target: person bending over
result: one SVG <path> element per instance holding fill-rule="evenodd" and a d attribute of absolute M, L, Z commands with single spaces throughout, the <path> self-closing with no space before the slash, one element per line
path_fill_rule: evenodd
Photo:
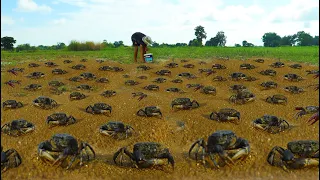
<path fill-rule="evenodd" d="M 140 56 L 141 62 L 145 62 L 144 58 L 144 54 L 146 54 L 148 50 L 147 46 L 152 44 L 152 41 L 150 37 L 140 32 L 135 32 L 131 37 L 132 42 L 134 47 L 134 60 L 135 64 L 137 62 L 137 58 L 138 48 L 140 45 Z"/>

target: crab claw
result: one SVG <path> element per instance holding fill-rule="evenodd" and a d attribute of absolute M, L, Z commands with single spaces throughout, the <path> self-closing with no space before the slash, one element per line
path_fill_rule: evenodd
<path fill-rule="evenodd" d="M 8 70 L 8 72 L 10 72 L 15 75 L 19 74 L 15 71 L 13 70 Z"/>
<path fill-rule="evenodd" d="M 198 86 L 193 90 L 196 91 L 200 89 L 203 88 L 203 85 L 199 85 L 201 86 Z"/>
<path fill-rule="evenodd" d="M 314 79 L 319 77 L 319 73 L 315 74 L 317 75 L 314 75 L 313 79 L 314 77 Z"/>
<path fill-rule="evenodd" d="M 14 87 L 14 84 L 10 82 L 5 83 L 12 87 Z"/>
<path fill-rule="evenodd" d="M 304 108 L 302 107 L 295 107 L 295 110 L 304 110 Z"/>
<path fill-rule="evenodd" d="M 309 125 L 312 125 L 318 121 L 319 121 L 319 112 L 318 112 L 314 114 L 313 114 L 309 120 L 307 122 L 311 124 Z"/>
<path fill-rule="evenodd" d="M 145 94 L 143 95 L 141 95 L 138 99 L 138 101 L 140 101 L 148 96 Z"/>
<path fill-rule="evenodd" d="M 216 72 L 212 70 L 208 72 L 207 72 L 206 76 L 212 75 L 212 74 Z"/>

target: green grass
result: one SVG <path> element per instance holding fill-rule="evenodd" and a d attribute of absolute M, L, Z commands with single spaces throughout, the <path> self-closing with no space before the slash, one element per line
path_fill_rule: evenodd
<path fill-rule="evenodd" d="M 319 64 L 319 46 L 313 46 L 311 47 L 278 47 L 274 48 L 262 47 L 181 47 L 149 48 L 148 53 L 153 53 L 155 61 L 159 60 L 176 58 L 174 59 L 213 59 L 221 57 L 228 57 L 231 59 L 265 58 L 288 61 L 303 62 L 314 64 Z M 93 59 L 100 58 L 117 61 L 124 63 L 133 63 L 133 47 L 121 47 L 119 48 L 108 48 L 98 51 L 78 51 L 56 50 L 47 51 L 25 52 L 9 52 L 1 51 L 1 63 L 3 66 L 3 62 L 10 62 L 14 65 L 20 62 L 27 62 L 41 60 L 53 60 L 57 58 L 62 58 L 66 59 L 71 58 L 84 58 Z"/>

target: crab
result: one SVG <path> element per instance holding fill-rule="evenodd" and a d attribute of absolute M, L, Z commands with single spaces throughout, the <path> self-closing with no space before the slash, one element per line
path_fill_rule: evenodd
<path fill-rule="evenodd" d="M 240 122 L 240 112 L 234 109 L 230 108 L 222 108 L 224 109 L 220 109 L 219 112 L 214 111 L 210 114 L 210 118 L 211 120 L 215 120 L 221 122 L 236 122 L 234 123 L 239 124 Z"/>
<path fill-rule="evenodd" d="M 184 77 L 188 79 L 192 79 L 196 78 L 196 76 L 192 74 L 187 72 L 184 72 L 177 75 L 180 77 Z"/>
<path fill-rule="evenodd" d="M 1 173 L 3 173 L 7 171 L 8 169 L 17 167 L 22 163 L 22 159 L 18 152 L 14 149 L 8 149 L 7 151 L 3 151 L 3 147 L 1 145 Z"/>
<path fill-rule="evenodd" d="M 287 149 L 281 148 L 283 147 L 277 146 L 273 147 L 272 149 L 269 153 L 267 159 L 268 163 L 273 166 L 278 166 L 282 167 L 285 171 L 289 171 L 289 169 L 298 169 L 314 167 L 318 167 L 319 165 L 319 141 L 313 140 L 299 140 L 297 141 L 292 141 L 288 143 L 287 144 Z M 275 161 L 275 157 L 276 153 L 280 153 L 280 158 L 279 162 Z"/>
<path fill-rule="evenodd" d="M 125 78 L 130 78 L 130 75 L 128 74 L 123 74 L 122 77 Z"/>
<path fill-rule="evenodd" d="M 246 78 L 246 75 L 243 73 L 239 72 L 235 72 L 235 73 L 230 74 L 230 78 L 235 81 L 240 80 Z"/>
<path fill-rule="evenodd" d="M 278 61 L 273 63 L 269 66 L 276 68 L 280 68 L 285 66 L 286 65 L 282 62 Z"/>
<path fill-rule="evenodd" d="M 102 114 L 110 116 L 110 115 L 112 111 L 112 107 L 109 105 L 105 103 L 96 103 L 92 105 L 90 105 L 88 106 L 85 111 L 88 113 L 95 114 Z"/>
<path fill-rule="evenodd" d="M 148 106 L 144 108 L 138 110 L 136 114 L 138 116 L 150 117 L 159 116 L 157 117 L 162 118 L 162 114 L 159 107 L 155 106 Z"/>
<path fill-rule="evenodd" d="M 178 79 L 174 79 L 170 82 L 177 83 L 182 83 L 184 81 L 182 79 L 176 78 Z"/>
<path fill-rule="evenodd" d="M 188 61 L 190 60 L 183 59 L 179 61 L 182 63 L 190 62 Z"/>
<path fill-rule="evenodd" d="M 67 72 L 67 71 L 57 68 L 52 70 L 52 74 L 59 75 L 68 73 Z"/>
<path fill-rule="evenodd" d="M 241 91 L 236 94 L 231 96 L 230 95 L 229 102 L 237 104 L 243 104 L 254 101 L 255 99 L 255 95 L 252 93 L 248 91 Z"/>
<path fill-rule="evenodd" d="M 207 69 L 198 69 L 199 73 L 201 73 L 205 72 L 206 74 L 206 76 L 208 76 L 217 72 L 209 68 L 205 68 Z"/>
<path fill-rule="evenodd" d="M 8 72 L 24 72 L 25 69 L 23 68 L 13 68 L 7 71 Z"/>
<path fill-rule="evenodd" d="M 319 75 L 319 70 L 307 70 L 307 72 L 306 70 L 308 76 L 310 74 Z"/>
<path fill-rule="evenodd" d="M 184 91 L 178 88 L 174 87 L 172 88 L 168 88 L 167 87 L 166 92 L 173 92 L 182 93 L 186 93 Z"/>
<path fill-rule="evenodd" d="M 12 136 L 16 136 L 16 137 L 21 135 L 33 132 L 35 129 L 35 127 L 33 123 L 26 121 L 28 120 L 21 119 L 17 119 L 19 120 L 14 120 L 8 123 L 4 124 L 1 128 L 1 132 L 8 135 Z"/>
<path fill-rule="evenodd" d="M 28 66 L 29 68 L 34 67 L 39 67 L 41 65 L 34 63 L 29 63 Z"/>
<path fill-rule="evenodd" d="M 6 84 L 12 87 L 16 86 L 13 84 L 19 84 L 20 86 L 21 82 L 20 80 L 10 80 L 8 81 L 7 81 L 3 84 Z"/>
<path fill-rule="evenodd" d="M 68 79 L 71 81 L 78 82 L 84 81 L 83 80 L 84 78 L 80 76 L 75 76 Z"/>
<path fill-rule="evenodd" d="M 63 63 L 66 64 L 72 63 L 74 61 L 68 60 L 64 60 Z"/>
<path fill-rule="evenodd" d="M 162 77 L 158 78 L 157 78 L 151 82 L 162 83 L 166 82 L 166 78 L 160 78 Z"/>
<path fill-rule="evenodd" d="M 171 75 L 171 71 L 169 70 L 164 70 L 166 69 L 158 71 L 156 73 L 157 75 L 166 76 L 170 76 Z"/>
<path fill-rule="evenodd" d="M 137 70 L 146 71 L 152 69 L 151 67 L 144 65 L 139 65 L 138 67 L 137 65 Z"/>
<path fill-rule="evenodd" d="M 285 120 L 272 115 L 263 115 L 263 116 L 257 119 L 256 119 L 252 122 L 252 126 L 256 128 L 261 129 L 264 131 L 268 132 L 272 134 L 279 133 L 284 131 L 290 128 L 290 127 L 289 123 Z"/>
<path fill-rule="evenodd" d="M 101 94 L 101 95 L 105 97 L 111 97 L 116 95 L 117 94 L 116 91 L 112 90 L 107 90 L 105 91 Z"/>
<path fill-rule="evenodd" d="M 211 165 L 212 161 L 215 167 L 220 168 L 220 166 L 224 166 L 226 164 L 230 166 L 235 164 L 238 161 L 243 160 L 248 157 L 250 151 L 250 147 L 249 142 L 245 139 L 237 136 L 233 131 L 227 130 L 221 130 L 215 132 L 208 137 L 207 144 L 203 138 L 199 139 L 193 143 L 189 150 L 189 157 L 192 157 L 193 150 L 195 147 L 194 157 L 197 162 L 199 154 L 199 149 L 202 149 L 200 156 L 202 160 L 203 165 L 207 164 L 206 163 L 206 158 Z M 223 163 L 219 163 L 215 160 L 217 155 L 221 159 Z"/>
<path fill-rule="evenodd" d="M 54 67 L 58 66 L 56 63 L 52 62 L 45 62 L 45 66 L 50 67 Z"/>
<path fill-rule="evenodd" d="M 71 160 L 66 168 L 67 170 L 71 167 L 74 162 L 76 158 L 81 160 L 80 161 L 80 166 L 84 164 L 83 163 L 85 160 L 87 162 L 95 158 L 95 152 L 91 146 L 86 142 L 81 141 L 76 139 L 76 138 L 69 134 L 54 134 L 50 139 L 42 142 L 38 145 L 38 150 L 37 148 L 39 158 L 44 161 L 49 161 L 52 165 L 52 166 L 56 165 L 61 166 L 65 161 L 68 157 L 72 157 Z M 91 159 L 90 155 L 92 155 Z"/>
<path fill-rule="evenodd" d="M 214 81 L 227 81 L 227 79 L 221 76 L 217 76 L 212 79 Z"/>
<path fill-rule="evenodd" d="M 195 100 L 192 101 L 188 98 L 178 98 L 174 99 L 171 103 L 171 108 L 174 109 L 191 109 L 198 108 L 200 106 L 198 102 Z"/>
<path fill-rule="evenodd" d="M 25 90 L 34 91 L 42 89 L 42 86 L 38 84 L 30 84 L 25 87 L 24 88 Z"/>
<path fill-rule="evenodd" d="M 96 62 L 101 63 L 105 62 L 105 60 L 101 59 L 96 59 Z"/>
<path fill-rule="evenodd" d="M 125 85 L 132 86 L 140 84 L 139 82 L 132 80 L 126 80 L 125 83 Z"/>
<path fill-rule="evenodd" d="M 290 68 L 297 69 L 302 69 L 302 65 L 298 64 L 293 64 L 289 66 Z"/>
<path fill-rule="evenodd" d="M 286 96 L 279 94 L 275 94 L 277 95 L 269 96 L 267 97 L 265 101 L 272 104 L 280 104 L 287 105 L 287 101 L 288 101 Z"/>
<path fill-rule="evenodd" d="M 207 62 L 205 61 L 199 61 L 198 64 L 200 65 L 207 64 Z"/>
<path fill-rule="evenodd" d="M 306 121 L 311 124 L 309 125 L 312 125 L 318 121 L 319 121 L 319 111 L 315 113 L 308 119 L 310 120 Z"/>
<path fill-rule="evenodd" d="M 299 81 L 304 80 L 302 77 L 296 74 L 292 74 L 290 73 L 285 75 L 284 74 L 284 79 L 291 81 L 295 81 L 295 82 Z"/>
<path fill-rule="evenodd" d="M 120 162 L 121 167 L 123 164 L 123 156 L 125 155 L 129 156 L 130 160 L 135 162 L 135 167 L 140 168 L 150 168 L 148 167 L 163 165 L 167 163 L 162 159 L 167 159 L 168 161 L 172 166 L 173 169 L 174 167 L 174 159 L 170 153 L 168 148 L 161 144 L 156 142 L 141 142 L 134 144 L 133 151 L 133 153 L 127 150 L 126 146 L 121 148 L 114 154 L 113 159 L 114 162 L 117 166 Z M 120 161 L 119 163 L 117 162 L 118 156 L 119 156 Z"/>
<path fill-rule="evenodd" d="M 196 87 L 195 90 L 196 91 L 200 89 L 202 90 L 200 92 L 205 94 L 209 94 L 216 95 L 216 88 L 212 86 L 204 86 L 203 85 Z"/>
<path fill-rule="evenodd" d="M 79 61 L 81 62 L 87 62 L 89 60 L 85 58 L 84 58 Z"/>
<path fill-rule="evenodd" d="M 82 84 L 76 87 L 78 90 L 85 90 L 92 91 L 94 88 L 91 86 L 86 84 Z"/>
<path fill-rule="evenodd" d="M 102 78 L 99 78 L 95 81 L 98 83 L 109 83 L 109 79 L 105 77 L 100 77 Z"/>
<path fill-rule="evenodd" d="M 82 77 L 86 80 L 92 80 L 96 79 L 96 77 L 93 73 L 87 72 L 83 73 L 82 74 L 81 72 L 80 77 Z"/>
<path fill-rule="evenodd" d="M 246 81 L 255 81 L 259 79 L 252 76 L 248 76 L 243 79 Z"/>
<path fill-rule="evenodd" d="M 260 85 L 265 89 L 270 89 L 279 87 L 278 86 L 278 84 L 276 82 L 270 81 L 265 81 L 267 82 L 262 82 Z"/>
<path fill-rule="evenodd" d="M 48 83 L 49 86 L 56 87 L 64 86 L 65 84 L 63 82 L 55 80 L 51 81 Z"/>
<path fill-rule="evenodd" d="M 132 93 L 133 98 L 134 97 L 139 96 L 138 101 L 142 100 L 142 99 L 147 97 L 147 94 L 146 94 L 142 92 L 136 92 Z"/>
<path fill-rule="evenodd" d="M 159 86 L 158 85 L 150 84 L 152 85 L 148 85 L 142 88 L 144 89 L 152 91 L 158 91 L 159 90 Z"/>
<path fill-rule="evenodd" d="M 170 63 L 165 65 L 165 67 L 170 68 L 174 68 L 178 67 L 178 64 L 173 62 Z"/>
<path fill-rule="evenodd" d="M 40 108 L 45 109 L 50 109 L 54 108 L 58 106 L 58 103 L 54 100 L 48 97 L 44 96 L 40 96 L 38 97 L 34 100 L 33 101 L 33 105 Z"/>
<path fill-rule="evenodd" d="M 230 86 L 230 90 L 233 92 L 239 92 L 247 89 L 247 87 L 243 85 L 239 84 L 235 84 L 235 85 Z"/>
<path fill-rule="evenodd" d="M 76 123 L 77 120 L 72 116 L 70 114 L 69 118 L 66 114 L 67 113 L 54 113 L 50 115 L 49 115 L 46 120 L 46 124 L 50 126 L 54 126 L 59 125 L 65 126 L 70 125 Z"/>
<path fill-rule="evenodd" d="M 257 68 L 253 65 L 248 63 L 243 63 L 245 64 L 241 64 L 240 67 L 242 69 L 253 69 Z"/>
<path fill-rule="evenodd" d="M 186 84 L 186 87 L 189 88 L 201 88 L 203 85 L 195 83 L 196 84 Z"/>
<path fill-rule="evenodd" d="M 118 121 L 110 121 L 100 126 L 99 131 L 100 133 L 104 135 L 114 137 L 112 138 L 119 139 L 126 138 L 132 134 L 134 130 L 131 126 L 122 122 Z M 125 135 L 124 137 L 122 136 Z"/>
<path fill-rule="evenodd" d="M 214 69 L 226 69 L 226 66 L 219 64 L 213 64 L 212 67 Z"/>
<path fill-rule="evenodd" d="M 264 59 L 258 59 L 254 60 L 255 62 L 260 63 L 264 63 Z"/>
<path fill-rule="evenodd" d="M 80 92 L 71 92 L 69 96 L 69 99 L 72 100 L 79 100 L 83 99 L 87 97 L 86 95 Z"/>
<path fill-rule="evenodd" d="M 298 119 L 298 118 L 303 116 L 304 115 L 309 114 L 313 114 L 318 112 L 319 110 L 319 106 L 306 106 L 305 108 L 303 107 L 296 107 L 295 110 L 299 110 L 299 112 L 295 114 L 296 119 Z"/>
<path fill-rule="evenodd" d="M 27 77 L 33 79 L 37 79 L 42 78 L 46 75 L 44 73 L 40 72 L 34 72 L 26 76 Z"/>
<path fill-rule="evenodd" d="M 78 64 L 73 66 L 70 68 L 77 70 L 82 70 L 86 69 L 86 66 L 82 64 Z"/>
<path fill-rule="evenodd" d="M 263 71 L 258 72 L 262 75 L 269 76 L 276 76 L 277 72 L 275 70 L 269 69 L 267 69 Z"/>
<path fill-rule="evenodd" d="M 143 80 L 148 79 L 148 77 L 144 75 L 137 76 L 138 79 L 145 79 Z"/>
<path fill-rule="evenodd" d="M 99 70 L 104 71 L 112 71 L 117 72 L 124 71 L 124 69 L 119 67 L 105 66 L 103 66 L 99 68 Z"/>
<path fill-rule="evenodd" d="M 305 92 L 304 89 L 296 86 L 287 86 L 283 89 L 286 91 L 294 94 L 299 94 Z"/>
<path fill-rule="evenodd" d="M 196 66 L 192 64 L 186 64 L 182 66 L 185 68 L 194 68 Z"/>
<path fill-rule="evenodd" d="M 15 109 L 20 108 L 24 106 L 23 103 L 19 102 L 15 100 L 6 100 L 6 101 L 2 103 L 2 106 L 4 110 L 9 109 Z"/>

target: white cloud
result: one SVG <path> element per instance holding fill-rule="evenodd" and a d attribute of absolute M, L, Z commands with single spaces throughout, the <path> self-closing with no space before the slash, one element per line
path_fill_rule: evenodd
<path fill-rule="evenodd" d="M 32 0 L 18 0 L 18 3 L 17 1 L 18 7 L 14 10 L 22 12 L 45 12 L 47 13 L 52 11 L 52 10 L 49 6 L 45 5 L 39 5 Z"/>
<path fill-rule="evenodd" d="M 67 22 L 65 18 L 61 18 L 59 19 L 53 20 L 53 24 L 56 25 L 61 25 L 66 23 Z"/>
<path fill-rule="evenodd" d="M 1 15 L 1 26 L 6 25 L 13 25 L 15 22 L 13 18 L 12 17 L 6 16 Z"/>
<path fill-rule="evenodd" d="M 311 8 L 318 7 L 317 0 L 311 0 L 306 3 L 302 3 L 298 0 L 293 0 L 288 4 L 281 6 L 275 5 L 275 8 L 267 9 L 257 3 L 247 6 L 240 5 L 232 6 L 225 6 L 223 0 L 176 0 L 176 4 L 169 0 L 138 0 L 134 1 L 128 0 L 57 0 L 61 7 L 65 4 L 74 6 L 77 10 L 70 11 L 66 10 L 63 14 L 63 18 L 51 20 L 45 26 L 34 28 L 19 28 L 11 31 L 21 43 L 25 43 L 51 45 L 61 41 L 67 44 L 73 39 L 81 41 L 89 40 L 100 42 L 104 39 L 110 42 L 122 40 L 127 45 L 131 45 L 131 38 L 132 33 L 139 31 L 151 36 L 153 40 L 159 43 L 174 43 L 181 42 L 186 43 L 195 38 L 194 32 L 194 28 L 199 25 L 204 26 L 207 33 L 207 40 L 215 36 L 218 31 L 224 31 L 227 38 L 227 45 L 232 46 L 236 43 L 241 43 L 244 39 L 256 45 L 263 45 L 261 38 L 265 32 L 275 32 L 281 36 L 293 34 L 301 30 L 309 33 L 314 36 L 319 34 L 319 20 L 308 20 L 307 26 L 301 19 Z M 275 23 L 276 20 L 281 21 L 281 23 Z M 55 34 L 55 36 L 48 36 L 48 34 Z"/>

